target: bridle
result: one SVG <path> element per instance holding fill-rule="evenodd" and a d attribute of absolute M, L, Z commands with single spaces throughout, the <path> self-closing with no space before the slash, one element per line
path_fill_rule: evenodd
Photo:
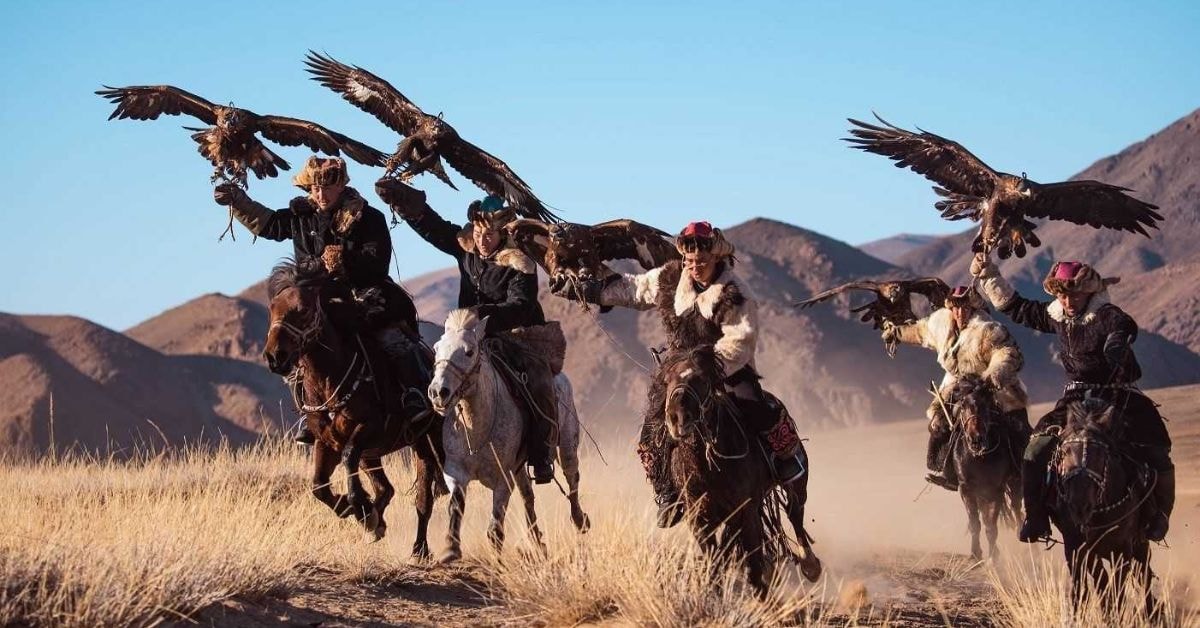
<path fill-rule="evenodd" d="M 1091 517 L 1112 512 L 1135 498 L 1135 482 L 1132 477 L 1126 484 L 1126 489 L 1118 499 L 1107 503 L 1103 501 L 1108 493 L 1110 463 L 1115 455 L 1126 455 L 1114 449 L 1106 440 L 1093 435 L 1094 430 L 1085 427 L 1066 439 L 1061 440 L 1059 447 L 1055 450 L 1053 465 L 1056 475 L 1064 453 L 1063 445 L 1072 444 L 1081 444 L 1083 452 L 1078 466 L 1067 473 L 1058 475 L 1057 484 L 1059 495 L 1066 495 L 1066 482 L 1073 478 L 1082 474 L 1098 488 L 1100 504 L 1091 511 Z M 1152 486 L 1130 509 L 1111 521 L 1097 524 L 1078 522 L 1081 531 L 1087 532 L 1113 526 L 1135 514 L 1152 493 Z M 1099 472 L 1087 467 L 1088 453 L 1093 446 L 1103 449 L 1106 453 L 1103 466 Z"/>
<path fill-rule="evenodd" d="M 292 390 L 294 405 L 303 413 L 326 413 L 332 418 L 339 411 L 345 407 L 363 383 L 373 381 L 374 377 L 362 343 L 361 336 L 355 335 L 359 347 L 351 354 L 350 362 L 334 389 L 322 404 L 315 405 L 302 403 L 296 389 Z M 327 347 L 319 339 L 319 335 L 326 325 L 322 309 L 319 302 L 306 328 L 302 328 L 281 318 L 270 323 L 268 333 L 278 328 L 290 334 L 297 340 L 298 350 L 302 353 L 315 343 Z M 352 374 L 356 375 L 351 379 Z"/>
<path fill-rule="evenodd" d="M 693 431 L 680 435 L 681 441 L 693 433 L 705 447 L 705 456 L 713 463 L 714 459 L 735 460 L 745 458 L 750 452 L 750 441 L 738 418 L 736 406 L 724 395 L 715 392 L 716 385 L 710 386 L 706 395 L 702 397 L 689 382 L 683 381 L 669 389 L 664 402 L 664 412 L 668 414 L 672 404 L 685 395 L 695 402 L 698 412 L 692 421 L 696 427 Z M 712 414 L 718 404 L 724 405 L 733 418 L 733 423 L 740 433 L 745 444 L 744 450 L 737 453 L 727 454 L 720 451 L 719 446 L 720 417 L 718 413 L 712 422 L 716 427 L 717 434 L 710 433 L 708 429 L 709 421 L 704 420 Z"/>
<path fill-rule="evenodd" d="M 476 351 L 476 358 L 471 365 L 466 368 L 462 367 L 455 363 L 449 358 L 439 358 L 434 360 L 433 366 L 435 373 L 440 365 L 453 372 L 459 377 L 460 383 L 458 388 L 444 404 L 445 409 L 453 408 L 475 385 L 477 381 L 477 376 L 482 367 L 485 353 L 489 352 L 487 340 L 478 344 Z"/>

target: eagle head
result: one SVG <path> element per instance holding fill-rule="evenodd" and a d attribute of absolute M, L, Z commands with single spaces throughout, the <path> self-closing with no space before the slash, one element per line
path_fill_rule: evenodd
<path fill-rule="evenodd" d="M 902 295 L 902 287 L 897 283 L 888 283 L 883 286 L 882 294 L 890 302 L 898 302 Z"/>
<path fill-rule="evenodd" d="M 1017 192 L 1023 197 L 1031 197 L 1033 192 L 1026 175 L 1026 173 L 1022 172 L 1021 177 L 1017 184 Z"/>
<path fill-rule="evenodd" d="M 239 130 L 245 122 L 244 117 L 239 109 L 232 107 L 223 107 L 218 109 L 217 114 L 217 125 L 228 130 L 233 131 Z"/>

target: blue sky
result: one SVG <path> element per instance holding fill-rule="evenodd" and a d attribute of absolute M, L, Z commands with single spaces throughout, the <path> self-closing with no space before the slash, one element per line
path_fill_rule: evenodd
<path fill-rule="evenodd" d="M 307 117 L 383 149 L 393 149 L 397 136 L 306 77 L 300 59 L 312 47 L 386 77 L 430 113 L 441 111 L 465 137 L 503 158 L 566 218 L 582 223 L 629 216 L 672 230 L 689 219 L 706 218 L 726 226 L 758 215 L 781 219 L 855 244 L 899 232 L 948 233 L 959 226 L 938 219 L 927 181 L 844 146 L 845 118 L 878 112 L 903 127 L 916 125 L 961 141 L 993 166 L 1044 181 L 1058 180 L 1146 136 L 1200 106 L 1200 2 L 880 3 L 468 3 L 262 3 L 209 1 L 202 3 L 0 3 L 0 137 L 4 137 L 1 265 L 6 269 L 0 312 L 79 314 L 120 330 L 204 292 L 235 293 L 263 276 L 291 245 L 252 240 L 240 227 L 237 241 L 216 242 L 226 214 L 211 202 L 210 167 L 195 152 L 179 117 L 149 122 L 105 122 L 111 107 L 91 93 L 101 85 L 168 83 L 260 112 Z M 445 266 L 446 259 L 401 226 L 392 231 L 403 278 Z M 458 194 L 429 177 L 419 179 L 435 208 L 459 220 L 478 191 L 462 178 Z M 251 184 L 250 194 L 269 206 L 283 207 L 296 189 L 284 178 Z M 380 172 L 356 165 L 352 182 L 367 191 Z M 304 150 L 282 150 L 293 166 L 304 163 Z"/>

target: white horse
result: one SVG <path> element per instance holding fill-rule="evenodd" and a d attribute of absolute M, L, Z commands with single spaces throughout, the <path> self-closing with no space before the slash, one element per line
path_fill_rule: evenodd
<path fill-rule="evenodd" d="M 443 472 L 450 494 L 447 546 L 440 562 L 450 562 L 461 558 L 460 534 L 467 484 L 475 479 L 492 491 L 492 511 L 487 536 L 498 553 L 503 546 L 505 515 L 514 485 L 523 498 L 527 523 L 533 540 L 541 546 L 541 534 L 537 525 L 531 481 L 525 469 L 526 460 L 522 448 L 524 420 L 521 405 L 513 397 L 498 371 L 493 346 L 482 338 L 487 318 L 480 320 L 470 310 L 458 309 L 448 315 L 443 336 L 435 345 L 435 367 L 428 394 L 435 410 L 446 417 L 443 428 L 445 458 Z M 567 482 L 572 521 L 581 532 L 588 530 L 589 522 L 579 503 L 579 422 L 569 379 L 561 373 L 555 377 L 558 408 L 558 435 L 557 458 Z"/>

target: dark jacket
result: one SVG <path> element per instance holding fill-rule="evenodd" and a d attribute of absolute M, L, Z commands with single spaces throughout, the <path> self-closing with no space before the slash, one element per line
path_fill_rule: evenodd
<path fill-rule="evenodd" d="M 541 306 L 537 299 L 538 286 L 536 268 L 532 260 L 516 249 L 506 248 L 487 258 L 482 257 L 475 249 L 470 231 L 447 221 L 426 205 L 419 216 L 405 218 L 414 231 L 433 246 L 456 259 L 460 273 L 458 308 L 474 308 L 480 317 L 489 317 L 486 333 L 494 333 L 520 327 L 545 324 L 546 320 Z"/>
<path fill-rule="evenodd" d="M 416 331 L 416 311 L 410 297 L 389 276 L 392 247 L 387 219 L 382 212 L 368 205 L 355 189 L 348 187 L 343 191 L 337 208 L 322 213 L 306 195 L 293 198 L 287 208 L 272 210 L 243 195 L 233 207 L 234 216 L 256 236 L 277 241 L 292 240 L 296 265 L 320 265 L 326 245 L 342 246 L 342 260 L 350 286 L 360 294 L 363 289 L 377 288 L 385 314 L 378 317 L 379 322 L 402 319 Z"/>
<path fill-rule="evenodd" d="M 1131 384 L 1140 379 L 1142 373 L 1131 344 L 1137 339 L 1138 327 L 1134 320 L 1120 308 L 1108 302 L 1105 292 L 1093 296 L 1085 313 L 1073 320 L 1066 317 L 1057 303 L 1032 300 L 1016 294 L 1000 309 L 1015 322 L 1043 333 L 1052 333 L 1058 335 L 1058 355 L 1070 381 L 1092 384 Z"/>

